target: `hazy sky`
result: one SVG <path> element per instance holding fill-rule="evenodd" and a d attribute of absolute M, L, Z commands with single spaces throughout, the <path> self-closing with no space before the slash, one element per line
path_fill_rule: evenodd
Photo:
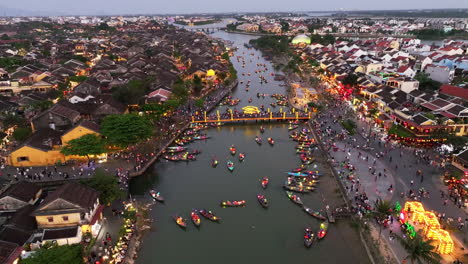
<path fill-rule="evenodd" d="M 423 9 L 436 8 L 468 8 L 468 0 L 232 0 L 228 1 L 224 0 L 0 0 L 0 6 L 11 8 L 15 8 L 27 10 L 60 12 L 67 14 L 99 14 L 124 13 L 128 14 L 135 13 L 181 13 L 214 12 L 277 11 L 312 11 L 335 10 L 342 8 L 347 10 L 406 9 L 425 8 Z"/>

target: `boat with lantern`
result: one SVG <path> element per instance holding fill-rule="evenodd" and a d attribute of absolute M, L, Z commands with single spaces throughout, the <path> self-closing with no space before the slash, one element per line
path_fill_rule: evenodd
<path fill-rule="evenodd" d="M 171 153 L 175 153 L 185 151 L 186 149 L 185 147 L 177 146 L 175 147 L 168 147 L 166 151 L 164 152 Z"/>
<path fill-rule="evenodd" d="M 234 169 L 234 163 L 231 161 L 227 161 L 227 166 L 228 170 L 232 172 Z"/>
<path fill-rule="evenodd" d="M 199 215 L 198 216 L 198 211 L 194 209 L 191 212 L 191 219 L 195 226 L 199 227 L 201 223 L 201 219 Z"/>
<path fill-rule="evenodd" d="M 320 220 L 326 220 L 326 218 L 323 214 L 318 211 L 315 211 L 308 207 L 303 206 L 303 210 L 310 215 Z"/>
<path fill-rule="evenodd" d="M 289 131 L 293 130 L 298 128 L 298 125 L 289 125 L 288 128 Z"/>
<path fill-rule="evenodd" d="M 226 207 L 241 207 L 246 205 L 246 201 L 244 200 L 233 200 L 235 201 L 225 200 L 227 201 L 223 201 L 219 204 L 221 204 L 221 206 Z"/>
<path fill-rule="evenodd" d="M 217 167 L 217 166 L 219 162 L 217 159 L 213 159 L 211 163 L 211 165 L 213 168 Z"/>
<path fill-rule="evenodd" d="M 264 133 L 265 132 L 265 128 L 262 126 L 261 125 L 259 129 L 261 133 Z"/>
<path fill-rule="evenodd" d="M 298 195 L 294 194 L 290 191 L 286 191 L 286 193 L 289 199 L 293 202 L 299 205 L 302 205 L 303 203 L 301 199 Z"/>
<path fill-rule="evenodd" d="M 240 162 L 244 161 L 245 157 L 245 154 L 244 153 L 240 153 L 239 156 L 239 161 L 242 161 Z"/>
<path fill-rule="evenodd" d="M 273 139 L 269 137 L 267 140 L 270 145 L 273 146 L 275 142 L 274 141 Z"/>
<path fill-rule="evenodd" d="M 258 193 L 257 198 L 260 204 L 263 208 L 268 208 L 269 204 L 268 203 L 267 197 L 266 199 L 265 195 L 261 195 L 259 194 Z"/>
<path fill-rule="evenodd" d="M 289 191 L 300 193 L 308 193 L 314 190 L 314 188 L 309 186 L 305 186 L 291 185 L 285 185 L 287 184 L 283 185 L 283 188 Z"/>
<path fill-rule="evenodd" d="M 216 222 L 221 220 L 222 219 L 218 217 L 213 214 L 212 211 L 208 211 L 204 209 L 200 210 L 199 211 L 200 215 L 201 215 L 207 219 L 212 221 Z"/>
<path fill-rule="evenodd" d="M 161 202 L 164 202 L 164 197 L 159 193 L 161 192 L 157 192 L 154 190 L 150 190 L 150 194 L 154 200 Z"/>
<path fill-rule="evenodd" d="M 309 248 L 312 244 L 314 240 L 315 237 L 314 232 L 313 232 L 311 227 L 307 227 L 305 230 L 304 239 L 304 243 L 305 247 Z"/>
<path fill-rule="evenodd" d="M 257 136 L 255 138 L 255 142 L 259 145 L 263 144 L 262 143 L 262 138 Z"/>
<path fill-rule="evenodd" d="M 232 145 L 229 150 L 230 150 L 231 155 L 235 155 L 236 153 L 236 149 L 234 145 Z"/>
<path fill-rule="evenodd" d="M 261 181 L 261 185 L 263 189 L 266 189 L 268 185 L 269 181 L 269 178 L 267 177 L 263 177 Z"/>
<path fill-rule="evenodd" d="M 323 239 L 326 235 L 328 230 L 328 222 L 322 222 L 320 225 L 319 230 L 317 234 L 317 238 L 319 239 Z"/>
<path fill-rule="evenodd" d="M 182 228 L 186 228 L 187 226 L 186 220 L 180 216 L 176 215 L 174 216 L 173 217 L 173 218 L 177 225 L 181 227 Z"/>

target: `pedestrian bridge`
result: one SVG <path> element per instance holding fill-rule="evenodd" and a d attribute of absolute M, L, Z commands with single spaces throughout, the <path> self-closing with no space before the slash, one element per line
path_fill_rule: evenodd
<path fill-rule="evenodd" d="M 207 116 L 206 112 L 202 115 L 192 116 L 192 123 L 215 123 L 222 122 L 220 123 L 239 122 L 243 122 L 252 121 L 259 122 L 280 121 L 303 120 L 309 120 L 312 116 L 311 112 L 306 113 L 292 112 L 294 113 L 278 112 L 276 113 L 270 112 L 265 115 L 252 115 L 246 114 L 236 115 L 231 111 L 228 116 L 224 115 L 220 115 L 218 110 L 216 116 Z"/>

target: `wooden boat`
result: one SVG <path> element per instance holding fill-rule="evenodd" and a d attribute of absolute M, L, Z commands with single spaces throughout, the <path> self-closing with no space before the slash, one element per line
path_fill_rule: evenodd
<path fill-rule="evenodd" d="M 300 197 L 294 194 L 290 191 L 286 191 L 286 193 L 289 199 L 293 202 L 299 205 L 302 205 L 303 203 Z"/>
<path fill-rule="evenodd" d="M 307 168 L 302 165 L 301 166 L 292 170 L 292 172 L 300 172 L 305 170 Z"/>
<path fill-rule="evenodd" d="M 262 188 L 265 189 L 267 188 L 269 182 L 269 178 L 267 177 L 263 177 L 261 183 Z"/>
<path fill-rule="evenodd" d="M 191 212 L 191 219 L 195 226 L 199 227 L 201 223 L 201 219 L 199 215 L 198 216 L 198 211 L 194 209 Z"/>
<path fill-rule="evenodd" d="M 310 178 L 302 177 L 301 178 L 295 177 L 288 177 L 285 184 L 290 185 L 308 186 L 313 187 L 319 182 L 318 180 L 314 178 Z"/>
<path fill-rule="evenodd" d="M 185 151 L 186 149 L 185 147 L 177 146 L 175 147 L 168 147 L 166 151 L 166 152 L 171 153 L 175 153 Z"/>
<path fill-rule="evenodd" d="M 299 172 L 287 172 L 287 174 L 292 176 L 299 177 L 306 177 L 310 175 L 305 173 Z"/>
<path fill-rule="evenodd" d="M 208 219 L 215 222 L 220 220 L 222 219 L 216 216 L 210 211 L 208 211 L 204 209 L 200 210 L 199 211 L 200 215 L 201 215 L 207 219 Z"/>
<path fill-rule="evenodd" d="M 305 247 L 309 248 L 312 244 L 314 240 L 315 236 L 313 232 L 311 227 L 308 227 L 305 229 L 304 242 Z"/>
<path fill-rule="evenodd" d="M 267 208 L 269 206 L 267 198 L 263 195 L 258 194 L 257 197 L 257 198 L 259 202 L 262 207 Z"/>
<path fill-rule="evenodd" d="M 323 239 L 327 233 L 328 229 L 328 222 L 323 222 L 320 224 L 319 231 L 317 233 L 317 238 L 319 239 Z"/>
<path fill-rule="evenodd" d="M 255 142 L 259 145 L 263 144 L 262 143 L 262 138 L 257 136 L 256 135 Z"/>
<path fill-rule="evenodd" d="M 261 133 L 264 133 L 265 132 L 265 128 L 262 126 L 261 125 L 259 129 Z"/>
<path fill-rule="evenodd" d="M 314 187 L 308 187 L 310 188 L 305 187 L 295 186 L 287 185 L 283 185 L 283 188 L 287 190 L 299 193 L 308 193 L 312 191 L 314 189 L 309 189 L 312 188 Z"/>
<path fill-rule="evenodd" d="M 235 155 L 236 153 L 236 149 L 234 145 L 233 145 L 230 147 L 230 151 L 231 155 Z"/>
<path fill-rule="evenodd" d="M 170 161 L 178 161 L 182 160 L 180 156 L 174 156 L 168 155 L 164 155 L 163 158 Z"/>
<path fill-rule="evenodd" d="M 268 138 L 267 140 L 269 144 L 273 146 L 274 144 L 274 140 L 272 138 Z"/>
<path fill-rule="evenodd" d="M 187 227 L 186 220 L 181 217 L 181 216 L 176 215 L 174 216 L 173 217 L 173 218 L 178 226 L 183 227 L 181 228 L 185 228 Z"/>
<path fill-rule="evenodd" d="M 307 171 L 303 172 L 310 176 L 312 175 L 317 176 L 322 176 L 322 174 L 317 171 Z"/>
<path fill-rule="evenodd" d="M 234 169 L 234 165 L 232 161 L 227 161 L 227 166 L 228 170 L 232 172 Z"/>
<path fill-rule="evenodd" d="M 320 220 L 326 220 L 326 217 L 318 211 L 315 211 L 310 208 L 304 206 L 303 209 L 306 212 L 310 215 Z"/>
<path fill-rule="evenodd" d="M 194 136 L 193 139 L 196 140 L 205 140 L 211 137 L 207 136 L 208 135 L 200 135 L 198 136 Z"/>
<path fill-rule="evenodd" d="M 161 192 L 157 192 L 154 190 L 150 190 L 150 194 L 154 200 L 161 202 L 164 202 L 164 197 L 159 193 Z"/>
<path fill-rule="evenodd" d="M 213 168 L 217 167 L 218 163 L 219 163 L 218 160 L 214 159 L 213 158 L 211 165 Z"/>
<path fill-rule="evenodd" d="M 221 206 L 226 207 L 239 207 L 244 206 L 246 205 L 246 201 L 244 200 L 240 200 L 236 201 L 238 200 L 233 201 L 227 200 L 228 201 L 223 201 L 219 204 L 221 204 Z"/>
<path fill-rule="evenodd" d="M 240 153 L 239 156 L 239 161 L 241 161 L 242 162 L 245 158 L 245 154 L 244 153 Z"/>
<path fill-rule="evenodd" d="M 298 125 L 289 125 L 288 128 L 289 131 L 293 130 L 298 128 Z"/>

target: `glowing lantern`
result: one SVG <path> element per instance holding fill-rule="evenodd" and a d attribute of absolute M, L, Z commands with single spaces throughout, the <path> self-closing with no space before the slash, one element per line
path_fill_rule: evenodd
<path fill-rule="evenodd" d="M 242 109 L 245 114 L 256 114 L 260 113 L 260 111 L 258 107 L 252 106 L 245 106 L 247 107 L 243 107 Z"/>
<path fill-rule="evenodd" d="M 216 74 L 214 70 L 210 69 L 209 69 L 206 74 L 207 77 L 214 77 Z"/>

